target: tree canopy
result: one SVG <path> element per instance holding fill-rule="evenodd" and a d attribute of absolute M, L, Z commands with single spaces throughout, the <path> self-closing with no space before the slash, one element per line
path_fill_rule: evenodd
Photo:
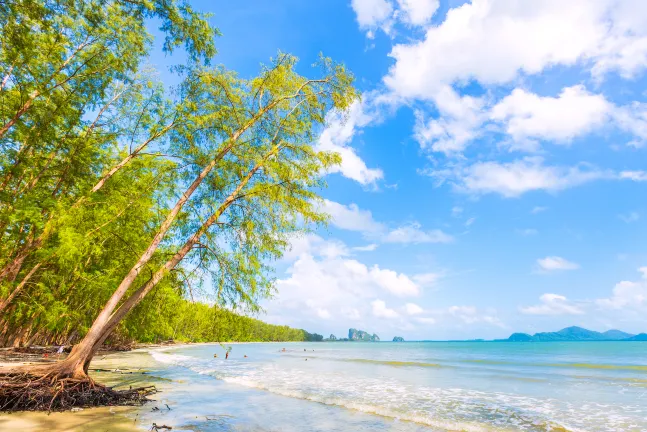
<path fill-rule="evenodd" d="M 172 338 L 182 340 L 306 340 L 308 332 L 265 324 L 239 314 L 260 312 L 259 301 L 274 294 L 273 265 L 294 238 L 327 221 L 327 216 L 318 210 L 325 172 L 340 160 L 337 154 L 318 151 L 312 144 L 329 110 L 345 111 L 358 96 L 350 72 L 323 55 L 314 67 L 314 79 L 299 74 L 296 57 L 280 52 L 252 78 L 244 78 L 214 62 L 216 34 L 206 16 L 175 0 L 20 0 L 0 4 L 0 75 L 0 338 L 1 344 L 72 343 L 84 338 L 83 363 L 116 331 L 116 338 L 144 341 Z M 187 63 L 173 67 L 181 82 L 170 90 L 144 62 L 154 42 L 146 27 L 154 22 L 161 26 L 164 50 L 170 54 L 179 48 L 187 53 Z"/>

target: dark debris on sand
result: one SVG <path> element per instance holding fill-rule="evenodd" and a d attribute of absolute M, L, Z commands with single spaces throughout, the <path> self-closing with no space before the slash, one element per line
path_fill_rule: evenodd
<path fill-rule="evenodd" d="M 60 378 L 56 376 L 34 376 L 27 373 L 12 373 L 10 374 L 0 374 L 0 411 L 8 412 L 17 411 L 63 411 L 78 407 L 117 406 L 126 406 L 141 405 L 149 400 L 147 396 L 156 392 L 154 385 L 126 390 L 117 390 L 97 383 L 89 379 Z"/>

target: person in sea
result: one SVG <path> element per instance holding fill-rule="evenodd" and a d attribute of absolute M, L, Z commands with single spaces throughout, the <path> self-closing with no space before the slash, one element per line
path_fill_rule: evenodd
<path fill-rule="evenodd" d="M 219 357 L 218 356 L 216 352 L 213 356 L 215 358 Z"/>
<path fill-rule="evenodd" d="M 226 357 L 224 358 L 228 359 L 229 353 L 229 351 L 226 352 Z"/>

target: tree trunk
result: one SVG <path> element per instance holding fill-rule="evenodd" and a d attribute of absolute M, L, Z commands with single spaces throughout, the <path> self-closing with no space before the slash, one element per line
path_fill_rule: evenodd
<path fill-rule="evenodd" d="M 268 158 L 279 150 L 281 146 L 275 146 L 245 177 L 218 209 L 183 246 L 177 253 L 154 274 L 152 278 L 134 293 L 115 311 L 118 304 L 144 267 L 149 261 L 170 228 L 183 206 L 220 160 L 226 156 L 240 137 L 267 112 L 286 98 L 281 98 L 270 103 L 258 111 L 250 120 L 231 136 L 229 140 L 221 150 L 200 173 L 168 214 L 149 246 L 122 281 L 97 317 L 88 332 L 79 344 L 75 345 L 67 358 L 52 365 L 23 366 L 17 369 L 28 373 L 45 375 L 54 374 L 61 377 L 90 380 L 87 372 L 91 359 L 119 323 L 145 296 L 163 277 L 181 261 L 205 232 L 235 200 L 242 189 L 249 181 L 257 170 L 266 162 Z"/>

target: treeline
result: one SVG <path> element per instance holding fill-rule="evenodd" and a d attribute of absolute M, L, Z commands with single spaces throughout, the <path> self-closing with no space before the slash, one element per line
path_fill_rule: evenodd
<path fill-rule="evenodd" d="M 120 340 L 151 341 L 169 339 L 199 341 L 254 340 L 306 340 L 318 337 L 299 330 L 265 324 L 229 311 L 252 315 L 259 311 L 259 301 L 274 293 L 272 263 L 281 257 L 291 239 L 328 220 L 320 211 L 318 189 L 325 185 L 323 176 L 340 157 L 311 146 L 330 109 L 344 111 L 358 97 L 346 68 L 322 57 L 316 66 L 317 78 L 309 79 L 297 73 L 297 58 L 280 53 L 251 78 L 243 78 L 222 66 L 212 66 L 217 30 L 210 26 L 207 16 L 193 10 L 189 4 L 172 0 L 17 0 L 0 3 L 0 162 L 0 345 L 69 344 L 82 340 L 58 374 L 80 376 L 101 343 Z M 168 55 L 183 49 L 185 62 L 172 68 L 180 84 L 169 90 L 144 63 L 155 42 L 145 26 L 158 22 L 165 39 L 159 42 Z M 214 303 L 214 308 L 192 300 L 196 297 Z"/>
<path fill-rule="evenodd" d="M 171 301 L 167 298 L 164 304 L 170 307 L 166 316 L 156 315 L 160 318 L 148 325 L 142 325 L 136 321 L 137 318 L 126 320 L 121 336 L 129 340 L 154 343 L 169 340 L 199 342 L 220 342 L 237 341 L 241 342 L 300 341 L 309 340 L 310 334 L 306 331 L 285 326 L 268 324 L 260 320 L 234 313 L 226 309 L 211 306 L 201 303 L 194 303 L 181 298 L 177 298 Z"/>
<path fill-rule="evenodd" d="M 285 326 L 268 324 L 258 319 L 235 313 L 227 309 L 216 305 L 212 306 L 199 302 L 193 302 L 185 298 L 182 285 L 173 288 L 165 287 L 158 288 L 152 297 L 144 302 L 122 323 L 117 332 L 108 339 L 107 344 L 118 346 L 128 345 L 134 342 L 149 343 L 157 343 L 171 340 L 179 342 L 232 342 L 321 341 L 321 335 L 312 334 L 304 330 Z M 66 313 L 60 315 L 58 319 L 28 321 L 28 325 L 22 324 L 22 314 L 14 314 L 10 319 L 5 321 L 5 329 L 14 328 L 18 331 L 4 331 L 0 342 L 3 346 L 66 345 L 77 342 L 87 328 L 91 325 L 94 311 L 71 313 L 66 309 Z M 28 317 L 32 304 L 22 302 L 18 302 Z"/>

